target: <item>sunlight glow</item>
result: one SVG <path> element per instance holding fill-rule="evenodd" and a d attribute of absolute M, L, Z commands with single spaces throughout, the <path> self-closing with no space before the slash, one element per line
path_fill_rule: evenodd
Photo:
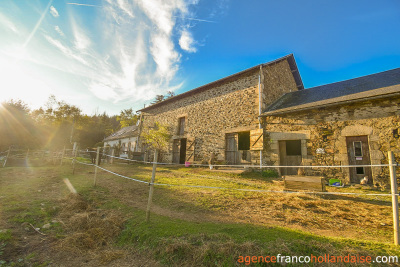
<path fill-rule="evenodd" d="M 51 89 L 47 83 L 43 80 L 39 78 L 37 74 L 30 71 L 28 67 L 25 66 L 26 63 L 24 53 L 18 53 L 17 60 L 10 64 L 5 58 L 0 57 L 0 73 L 2 73 L 2 93 L 0 97 L 1 102 L 16 98 L 16 96 L 20 96 L 19 98 L 27 99 L 30 102 L 37 103 L 42 102 L 47 96 L 51 94 Z"/>

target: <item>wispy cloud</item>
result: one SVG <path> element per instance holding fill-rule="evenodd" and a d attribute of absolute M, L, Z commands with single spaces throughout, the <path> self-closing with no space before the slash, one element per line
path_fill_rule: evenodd
<path fill-rule="evenodd" d="M 83 29 L 82 25 L 78 25 L 74 18 L 71 18 L 72 33 L 73 33 L 74 40 L 74 44 L 77 49 L 81 51 L 83 51 L 87 49 L 91 44 L 91 40 L 90 39 L 87 35 Z"/>
<path fill-rule="evenodd" d="M 188 25 L 194 16 L 189 10 L 198 0 L 175 0 L 171 1 L 157 0 L 103 0 L 101 5 L 95 5 L 80 3 L 66 3 L 70 5 L 96 7 L 96 23 L 93 23 L 93 13 L 90 20 L 86 17 L 82 16 L 83 12 L 72 9 L 66 12 L 67 24 L 62 20 L 58 21 L 57 25 L 51 24 L 54 20 L 44 20 L 43 13 L 26 42 L 27 44 L 40 26 L 41 34 L 36 36 L 31 48 L 30 60 L 36 64 L 68 74 L 68 77 L 75 77 L 76 82 L 85 93 L 108 103 L 128 104 L 133 107 L 141 107 L 157 95 L 180 89 L 184 82 L 176 78 L 179 69 L 183 53 L 196 53 L 195 41 Z M 55 17 L 60 15 L 50 2 L 44 12 Z M 10 26 L 10 30 L 19 28 Z M 5 21 L 0 15 L 0 22 Z M 84 12 L 92 12 L 89 8 Z"/>
<path fill-rule="evenodd" d="M 56 18 L 59 17 L 59 14 L 57 10 L 54 6 L 51 6 L 50 8 L 50 12 L 52 16 Z"/>
<path fill-rule="evenodd" d="M 181 36 L 179 40 L 179 44 L 182 49 L 189 52 L 193 53 L 197 51 L 197 50 L 194 46 L 195 42 L 193 38 L 191 33 L 186 29 L 184 29 L 181 34 Z"/>
<path fill-rule="evenodd" d="M 57 24 L 54 28 L 55 30 L 60 36 L 65 37 L 65 35 L 63 31 L 62 31 L 58 25 Z"/>
<path fill-rule="evenodd" d="M 13 21 L 4 15 L 0 13 L 0 25 L 6 26 L 7 30 L 11 30 L 13 32 L 18 34 L 19 32 L 17 26 L 12 22 Z"/>
<path fill-rule="evenodd" d="M 43 11 L 41 16 L 36 24 L 34 28 L 29 35 L 25 42 L 23 46 L 25 48 L 29 43 L 33 37 L 36 33 L 36 32 L 40 26 L 43 20 L 51 5 L 53 0 L 50 0 L 44 11 Z"/>
<path fill-rule="evenodd" d="M 51 44 L 60 50 L 64 55 L 81 63 L 85 65 L 88 65 L 88 62 L 78 53 L 66 45 L 62 43 L 62 42 L 47 35 L 44 35 L 45 39 Z"/>
<path fill-rule="evenodd" d="M 102 7 L 99 5 L 86 4 L 76 3 L 67 3 L 65 4 L 72 5 L 82 6 L 95 7 Z"/>
<path fill-rule="evenodd" d="M 173 81 L 178 70 L 181 56 L 177 49 L 178 41 L 174 36 L 182 31 L 179 29 L 186 25 L 176 25 L 175 14 L 188 15 L 188 3 L 181 1 L 166 2 L 161 0 L 142 0 L 128 1 L 120 0 L 116 1 L 108 0 L 105 2 L 104 13 L 107 18 L 104 22 L 104 36 L 108 41 L 108 45 L 112 49 L 107 57 L 108 61 L 97 64 L 97 68 L 102 68 L 101 72 L 105 74 L 102 79 L 92 80 L 89 89 L 101 99 L 107 98 L 112 101 L 119 102 L 132 98 L 138 101 L 151 100 L 156 94 L 163 94 L 168 90 L 176 90 L 182 86 L 181 82 L 174 85 Z M 185 51 L 195 52 L 194 42 L 188 29 L 186 29 Z"/>
<path fill-rule="evenodd" d="M 179 18 L 183 20 L 190 20 L 202 22 L 215 23 L 217 22 L 215 21 L 202 19 L 187 17 L 181 17 L 175 16 L 173 17 Z"/>

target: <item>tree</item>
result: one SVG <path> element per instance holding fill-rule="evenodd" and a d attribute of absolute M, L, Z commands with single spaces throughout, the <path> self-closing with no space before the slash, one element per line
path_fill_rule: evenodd
<path fill-rule="evenodd" d="M 154 150 L 154 155 L 152 175 L 150 185 L 149 195 L 147 207 L 146 212 L 146 221 L 149 222 L 150 216 L 150 208 L 151 206 L 154 187 L 156 169 L 158 158 L 158 152 L 164 149 L 168 148 L 168 144 L 171 136 L 168 127 L 161 124 L 155 121 L 155 127 L 148 127 L 144 128 L 142 135 L 146 143 L 150 145 Z"/>
<path fill-rule="evenodd" d="M 117 116 L 117 121 L 121 122 L 120 123 L 121 128 L 127 127 L 128 126 L 132 126 L 136 124 L 138 120 L 138 115 L 134 113 L 133 109 L 131 107 L 130 109 L 126 109 L 121 111 L 119 116 Z"/>
<path fill-rule="evenodd" d="M 172 91 L 168 91 L 167 94 L 168 95 L 164 98 L 167 99 L 168 99 L 175 96 L 175 93 Z"/>
<path fill-rule="evenodd" d="M 11 145 L 22 148 L 36 147 L 40 145 L 39 137 L 41 136 L 30 115 L 28 106 L 20 100 L 10 100 L 0 104 L 0 151 L 7 149 Z"/>
<path fill-rule="evenodd" d="M 152 103 L 151 101 L 151 104 L 156 104 L 161 102 L 165 100 L 165 96 L 163 95 L 156 95 L 155 99 Z"/>
<path fill-rule="evenodd" d="M 142 136 L 145 142 L 150 145 L 153 149 L 160 150 L 167 149 L 171 135 L 169 130 L 167 126 L 163 125 L 158 122 L 156 122 L 154 127 L 145 127 L 142 133 Z"/>

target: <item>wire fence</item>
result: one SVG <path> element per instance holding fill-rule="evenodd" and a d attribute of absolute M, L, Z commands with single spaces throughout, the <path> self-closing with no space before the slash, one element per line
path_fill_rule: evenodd
<path fill-rule="evenodd" d="M 73 166 L 73 173 L 77 164 L 93 167 L 95 171 L 94 174 L 94 184 L 96 185 L 97 170 L 100 170 L 115 176 L 138 183 L 149 185 L 150 189 L 147 211 L 149 215 L 151 204 L 153 186 L 166 187 L 179 187 L 212 190 L 227 190 L 241 192 L 284 194 L 301 194 L 351 196 L 367 197 L 371 196 L 388 197 L 392 197 L 394 227 L 397 232 L 397 241 L 398 239 L 398 208 L 397 199 L 399 194 L 392 184 L 392 193 L 373 193 L 351 192 L 329 191 L 320 190 L 316 191 L 300 190 L 278 190 L 254 188 L 254 185 L 248 184 L 249 188 L 242 188 L 222 186 L 211 186 L 194 184 L 176 183 L 163 183 L 155 181 L 156 171 L 157 164 L 164 167 L 203 167 L 212 169 L 211 166 L 238 168 L 270 169 L 279 168 L 340 168 L 363 167 L 386 167 L 390 169 L 391 179 L 395 181 L 397 187 L 397 183 L 395 173 L 398 163 L 392 161 L 387 164 L 363 165 L 304 166 L 299 166 L 253 165 L 222 165 L 200 164 L 192 164 L 189 166 L 186 164 L 181 164 L 158 162 L 156 156 L 154 161 L 137 160 L 100 153 L 100 149 L 95 150 L 78 150 L 64 149 L 61 151 L 27 151 L 24 153 L 18 153 L 22 151 L 14 151 L 14 154 L 9 151 L 1 152 L 1 154 L 7 153 L 3 167 L 8 160 L 22 157 L 29 158 L 44 158 L 43 155 L 48 155 L 52 163 L 62 165 L 64 160 L 70 160 Z M 112 159 L 118 160 L 119 163 L 134 163 L 146 165 L 153 164 L 152 176 L 150 181 L 143 180 L 130 177 L 109 169 L 112 164 L 104 166 L 100 166 L 101 157 L 106 162 Z M 186 173 L 185 175 L 191 177 L 201 177 L 211 179 L 226 179 L 226 177 L 221 177 L 213 175 L 201 175 L 194 173 Z M 397 218 L 394 211 L 397 210 Z"/>
<path fill-rule="evenodd" d="M 146 181 L 135 179 L 112 171 L 102 167 L 95 165 L 97 164 L 87 163 L 78 160 L 74 160 L 79 164 L 96 167 L 104 171 L 119 177 L 137 182 L 151 185 L 162 186 L 173 186 L 195 188 L 213 189 L 226 190 L 245 191 L 249 192 L 270 193 L 296 194 L 313 194 L 336 195 L 347 195 L 370 196 L 392 196 L 392 193 L 366 193 L 344 192 L 327 192 L 307 191 L 303 191 L 271 190 L 249 189 L 234 188 L 222 187 L 217 187 L 196 185 L 180 184 L 174 184 L 154 183 Z M 194 176 L 208 178 L 217 178 L 214 176 L 198 175 L 194 174 L 190 174 L 190 176 Z M 393 165 L 385 164 L 384 164 L 378 166 L 397 166 L 397 164 L 391 164 Z M 177 165 L 181 164 L 169 164 L 165 163 L 162 165 L 170 165 L 172 166 Z M 154 162 L 146 162 L 136 161 L 139 163 L 144 163 L 146 164 Z M 158 165 L 160 163 L 154 163 Z M 281 167 L 287 167 L 286 165 Z"/>

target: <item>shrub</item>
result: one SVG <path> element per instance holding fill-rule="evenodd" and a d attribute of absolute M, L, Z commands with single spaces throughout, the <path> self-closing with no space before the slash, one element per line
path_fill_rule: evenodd
<path fill-rule="evenodd" d="M 268 178 L 277 178 L 279 177 L 279 173 L 276 170 L 272 169 L 267 169 L 262 171 L 262 176 Z"/>

